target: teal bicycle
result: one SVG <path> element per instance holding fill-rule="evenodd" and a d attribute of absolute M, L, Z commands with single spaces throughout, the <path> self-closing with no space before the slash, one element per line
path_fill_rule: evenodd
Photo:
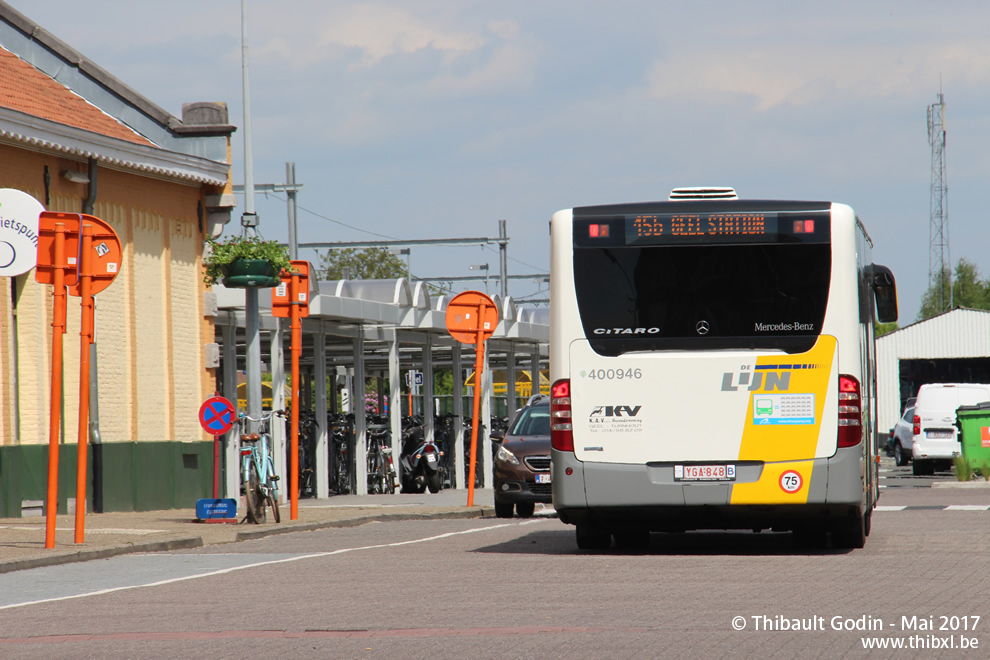
<path fill-rule="evenodd" d="M 273 451 L 270 439 L 270 421 L 273 415 L 284 416 L 284 411 L 275 411 L 256 419 L 242 413 L 239 418 L 242 425 L 248 420 L 259 424 L 259 433 L 240 434 L 241 479 L 247 511 L 246 522 L 258 524 L 266 522 L 267 508 L 271 508 L 275 523 L 280 522 L 279 503 L 279 477 L 274 470 Z"/>

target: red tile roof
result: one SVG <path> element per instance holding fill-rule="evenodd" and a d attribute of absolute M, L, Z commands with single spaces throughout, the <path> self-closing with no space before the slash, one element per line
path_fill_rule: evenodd
<path fill-rule="evenodd" d="M 40 118 L 56 122 L 102 135 L 135 143 L 154 146 L 151 142 L 127 126 L 98 108 L 55 80 L 12 53 L 0 47 L 0 106 Z"/>

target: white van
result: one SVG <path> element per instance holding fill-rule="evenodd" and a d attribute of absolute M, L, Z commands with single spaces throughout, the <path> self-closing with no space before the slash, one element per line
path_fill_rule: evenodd
<path fill-rule="evenodd" d="M 960 406 L 971 405 L 990 400 L 990 384 L 952 383 L 922 385 L 919 389 L 914 412 L 912 445 L 913 475 L 931 475 L 936 468 L 949 469 L 954 456 L 961 454 L 961 446 L 958 434 L 956 411 Z"/>

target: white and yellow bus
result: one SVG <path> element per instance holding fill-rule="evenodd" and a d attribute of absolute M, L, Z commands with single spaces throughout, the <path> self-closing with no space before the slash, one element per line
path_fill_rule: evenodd
<path fill-rule="evenodd" d="M 834 547 L 863 547 L 878 494 L 874 323 L 897 320 L 896 290 L 890 270 L 871 263 L 872 242 L 850 206 L 827 202 L 741 200 L 724 189 L 675 189 L 668 201 L 575 208 L 556 212 L 551 219 L 551 273 L 552 489 L 554 506 L 563 522 L 576 525 L 577 545 L 584 550 L 618 547 L 642 547 L 652 532 L 700 529 L 792 530 L 797 544 L 825 545 L 829 534 Z"/>

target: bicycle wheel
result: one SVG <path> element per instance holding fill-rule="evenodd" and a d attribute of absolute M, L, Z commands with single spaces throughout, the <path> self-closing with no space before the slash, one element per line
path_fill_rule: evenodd
<path fill-rule="evenodd" d="M 301 472 L 299 480 L 299 498 L 315 496 L 315 490 L 313 486 L 313 471 L 308 468 Z"/>
<path fill-rule="evenodd" d="M 387 459 L 386 480 L 386 492 L 389 494 L 395 494 L 396 476 L 394 466 L 389 458 Z"/>
<path fill-rule="evenodd" d="M 266 518 L 265 503 L 260 486 L 260 479 L 257 468 L 253 460 L 249 467 L 249 476 L 248 481 L 245 487 L 245 497 L 247 512 L 247 518 L 249 522 L 257 524 L 264 522 Z"/>
<path fill-rule="evenodd" d="M 266 465 L 266 471 L 267 473 L 265 487 L 266 499 L 266 504 L 272 508 L 275 523 L 280 523 L 280 517 L 278 495 L 278 478 L 275 474 L 274 467 L 270 461 Z"/>
<path fill-rule="evenodd" d="M 277 498 L 273 496 L 273 490 L 269 487 L 269 492 L 267 496 L 267 503 L 272 509 L 274 520 L 276 523 L 280 523 L 280 517 L 279 504 Z"/>
<path fill-rule="evenodd" d="M 381 473 L 378 462 L 376 453 L 373 449 L 368 455 L 367 464 L 368 492 L 372 494 L 382 493 L 382 486 Z"/>
<path fill-rule="evenodd" d="M 376 469 L 376 476 L 378 483 L 378 493 L 385 494 L 389 492 L 389 485 L 388 481 L 389 477 L 388 469 L 387 458 L 380 445 L 375 451 Z"/>

